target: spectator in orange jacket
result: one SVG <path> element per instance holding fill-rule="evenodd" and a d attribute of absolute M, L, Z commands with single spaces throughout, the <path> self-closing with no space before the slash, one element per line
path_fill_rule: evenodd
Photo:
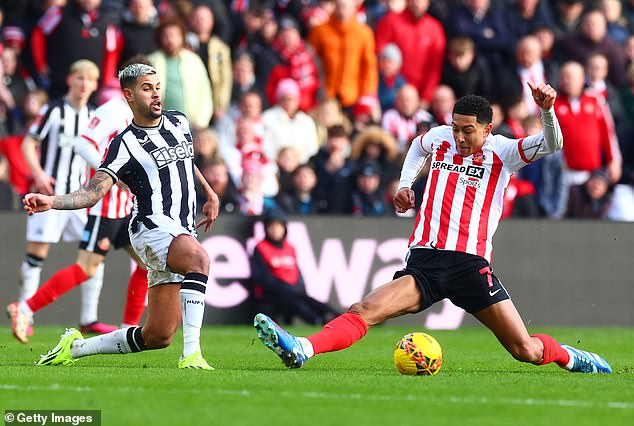
<path fill-rule="evenodd" d="M 361 96 L 367 95 L 376 96 L 378 88 L 378 82 L 377 59 L 375 51 L 374 35 L 370 27 L 356 20 L 357 4 L 355 0 L 336 0 L 335 11 L 327 22 L 312 29 L 308 36 L 308 40 L 321 60 L 324 68 L 327 97 L 336 97 L 344 108 L 351 108 Z"/>

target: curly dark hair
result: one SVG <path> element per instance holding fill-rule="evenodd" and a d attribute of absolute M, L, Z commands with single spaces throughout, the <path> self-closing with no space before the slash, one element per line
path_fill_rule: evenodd
<path fill-rule="evenodd" d="M 458 114 L 470 116 L 475 116 L 478 123 L 483 124 L 488 124 L 492 122 L 492 109 L 488 100 L 480 96 L 474 95 L 465 95 L 457 100 L 453 109 L 453 114 Z"/>

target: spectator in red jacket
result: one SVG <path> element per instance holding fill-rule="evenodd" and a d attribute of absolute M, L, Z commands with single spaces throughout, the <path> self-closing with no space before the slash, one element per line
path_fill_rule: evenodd
<path fill-rule="evenodd" d="M 276 209 L 272 209 L 264 215 L 265 239 L 257 244 L 250 260 L 252 288 L 254 298 L 260 312 L 265 312 L 279 323 L 291 323 L 294 317 L 298 317 L 309 324 L 324 324 L 337 312 L 328 305 L 318 301 L 307 295 L 302 276 L 297 263 L 297 257 L 295 249 L 287 240 L 287 218 L 284 213 Z"/>
<path fill-rule="evenodd" d="M 297 22 L 290 17 L 284 17 L 280 20 L 279 31 L 272 48 L 280 55 L 281 63 L 274 66 L 266 85 L 267 98 L 270 105 L 276 104 L 275 93 L 278 84 L 282 79 L 290 78 L 296 81 L 300 90 L 300 99 L 299 108 L 305 112 L 310 110 L 323 98 L 324 92 L 323 78 L 320 74 L 320 63 L 310 46 L 302 40 Z"/>
<path fill-rule="evenodd" d="M 436 88 L 440 82 L 446 43 L 445 32 L 440 22 L 427 13 L 431 0 L 408 0 L 406 9 L 399 13 L 389 12 L 378 24 L 376 30 L 376 46 L 378 53 L 389 43 L 395 43 L 401 51 L 403 60 L 402 67 L 402 73 L 408 83 L 416 87 L 421 98 L 421 106 L 426 110 L 432 99 Z"/>
<path fill-rule="evenodd" d="M 565 167 L 562 178 L 563 184 L 562 198 L 556 215 L 560 217 L 564 214 L 567 203 L 568 187 L 583 184 L 588 178 L 591 172 L 597 169 L 604 168 L 611 183 L 617 183 L 621 176 L 621 157 L 619 147 L 609 133 L 609 127 L 598 97 L 584 93 L 585 76 L 583 66 L 576 62 L 567 62 L 561 66 L 559 79 L 560 89 L 554 107 L 560 124 L 565 142 L 563 152 Z"/>

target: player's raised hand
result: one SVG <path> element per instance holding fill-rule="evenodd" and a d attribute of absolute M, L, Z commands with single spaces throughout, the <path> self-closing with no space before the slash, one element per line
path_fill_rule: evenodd
<path fill-rule="evenodd" d="M 32 215 L 39 212 L 43 212 L 51 209 L 52 207 L 54 197 L 40 194 L 36 193 L 28 193 L 23 199 L 24 206 L 24 210 L 30 215 Z"/>
<path fill-rule="evenodd" d="M 397 192 L 394 198 L 393 202 L 397 212 L 400 213 L 404 213 L 408 210 L 414 207 L 415 201 L 415 196 L 414 191 L 409 188 L 400 188 Z"/>
<path fill-rule="evenodd" d="M 554 104 L 556 97 L 557 93 L 550 85 L 546 84 L 540 84 L 539 86 L 535 86 L 532 82 L 528 81 L 527 83 L 530 89 L 531 89 L 532 95 L 537 105 L 541 108 L 547 110 L 551 108 Z"/>

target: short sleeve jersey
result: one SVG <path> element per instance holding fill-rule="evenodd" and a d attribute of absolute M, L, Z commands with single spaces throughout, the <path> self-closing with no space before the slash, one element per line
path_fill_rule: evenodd
<path fill-rule="evenodd" d="M 174 111 L 164 111 L 159 125 L 151 128 L 137 126 L 134 122 L 124 131 L 112 140 L 105 155 L 104 160 L 98 170 L 108 173 L 116 181 L 121 179 L 135 196 L 132 221 L 141 221 L 148 228 L 157 227 L 155 219 L 165 216 L 179 223 L 190 232 L 195 233 L 196 198 L 194 180 L 195 173 L 193 160 L 194 156 L 193 144 L 189 122 L 182 113 Z"/>

